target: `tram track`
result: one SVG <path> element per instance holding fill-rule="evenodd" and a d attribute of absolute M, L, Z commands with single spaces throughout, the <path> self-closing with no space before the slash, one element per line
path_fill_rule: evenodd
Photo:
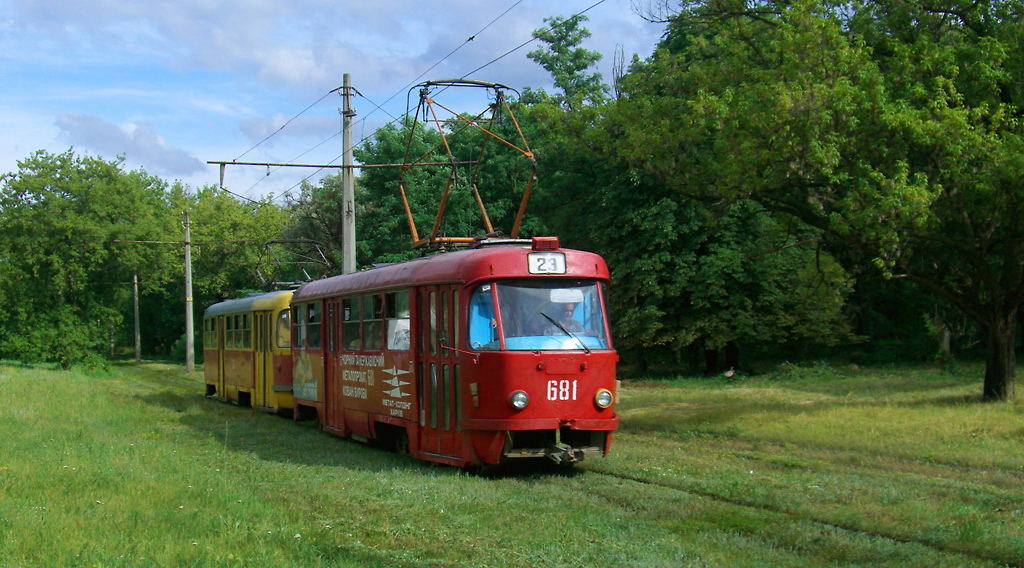
<path fill-rule="evenodd" d="M 808 515 L 776 503 L 770 503 L 734 497 L 708 490 L 692 487 L 682 487 L 674 483 L 653 479 L 639 475 L 604 469 L 599 466 L 591 466 L 586 470 L 588 475 L 595 475 L 632 483 L 636 483 L 677 492 L 693 497 L 712 500 L 716 502 L 747 509 L 751 509 L 785 517 L 794 520 L 812 523 L 826 528 L 861 536 L 871 539 L 883 539 L 902 545 L 917 545 L 944 554 L 955 554 L 974 561 L 991 562 L 996 565 L 1014 568 L 1024 568 L 1024 561 L 1008 562 L 1003 558 L 977 550 L 948 545 L 943 543 L 886 530 L 870 529 L 855 524 Z"/>

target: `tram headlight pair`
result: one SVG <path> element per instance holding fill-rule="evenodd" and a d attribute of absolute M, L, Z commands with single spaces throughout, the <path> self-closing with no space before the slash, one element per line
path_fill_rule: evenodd
<path fill-rule="evenodd" d="M 512 393 L 509 397 L 509 402 L 512 407 L 517 410 L 523 410 L 529 405 L 529 395 L 524 391 L 520 390 Z"/>
<path fill-rule="evenodd" d="M 614 399 L 613 395 L 611 391 L 607 389 L 601 389 L 597 391 L 595 398 L 595 405 L 604 410 L 612 405 Z"/>

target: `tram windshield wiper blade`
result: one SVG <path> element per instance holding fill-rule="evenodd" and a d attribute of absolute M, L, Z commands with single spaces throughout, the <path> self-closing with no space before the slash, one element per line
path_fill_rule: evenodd
<path fill-rule="evenodd" d="M 541 315 L 567 335 L 577 341 L 577 342 L 587 354 L 590 354 L 590 350 L 580 338 L 570 331 L 562 324 L 544 312 L 540 312 Z"/>

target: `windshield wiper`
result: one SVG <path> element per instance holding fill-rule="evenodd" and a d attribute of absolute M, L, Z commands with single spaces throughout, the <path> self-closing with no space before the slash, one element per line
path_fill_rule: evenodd
<path fill-rule="evenodd" d="M 577 341 L 577 342 L 587 354 L 590 354 L 590 350 L 581 339 L 566 328 L 563 324 L 541 311 L 539 313 L 560 330 L 570 337 Z"/>

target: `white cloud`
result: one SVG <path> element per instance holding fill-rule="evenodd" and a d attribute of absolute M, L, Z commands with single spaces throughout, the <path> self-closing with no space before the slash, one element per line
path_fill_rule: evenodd
<path fill-rule="evenodd" d="M 471 77 L 521 89 L 526 86 L 550 88 L 550 76 L 525 56 L 535 43 L 501 57 L 527 40 L 546 16 L 566 16 L 590 6 L 587 25 L 594 35 L 584 46 L 604 53 L 600 71 L 608 82 L 615 45 L 622 44 L 627 54 L 650 55 L 661 28 L 630 14 L 630 3 L 655 0 L 563 0 L 508 0 L 499 4 L 467 0 L 247 0 L 185 0 L 150 2 L 131 0 L 80 0 L 61 2 L 30 0 L 0 0 L 0 71 L 5 87 L 0 93 L 0 173 L 14 167 L 15 161 L 38 149 L 64 151 L 70 143 L 77 149 L 112 156 L 124 154 L 130 164 L 184 178 L 187 183 L 204 184 L 216 179 L 215 167 L 204 167 L 205 161 L 240 157 L 255 161 L 284 162 L 301 155 L 306 163 L 328 163 L 338 155 L 337 143 L 323 142 L 338 131 L 340 98 L 336 94 L 310 106 L 327 92 L 341 85 L 343 73 L 350 73 L 358 96 L 357 141 L 372 134 L 374 128 L 406 112 L 407 87 L 423 80 L 459 77 L 486 65 Z M 292 186 L 290 171 L 281 170 L 243 187 L 261 193 L 268 186 L 278 193 Z M 288 126 L 257 147 L 252 147 L 301 112 Z M 250 176 L 249 171 L 236 167 L 231 179 Z"/>
<path fill-rule="evenodd" d="M 75 114 L 60 114 L 54 123 L 62 132 L 64 136 L 73 146 L 86 148 L 102 155 L 112 156 L 123 155 L 129 162 L 140 164 L 148 170 L 171 175 L 190 175 L 206 169 L 205 164 L 184 150 L 167 146 L 163 138 L 158 135 L 152 124 L 144 122 L 117 125 L 106 122 L 100 117 Z"/>
<path fill-rule="evenodd" d="M 288 138 L 305 137 L 313 139 L 322 139 L 333 135 L 341 129 L 341 117 L 319 116 L 301 116 L 296 118 L 289 123 L 289 117 L 279 114 L 268 119 L 257 117 L 244 120 L 239 123 L 240 129 L 247 139 L 257 142 L 280 130 L 287 124 L 287 134 Z"/>

